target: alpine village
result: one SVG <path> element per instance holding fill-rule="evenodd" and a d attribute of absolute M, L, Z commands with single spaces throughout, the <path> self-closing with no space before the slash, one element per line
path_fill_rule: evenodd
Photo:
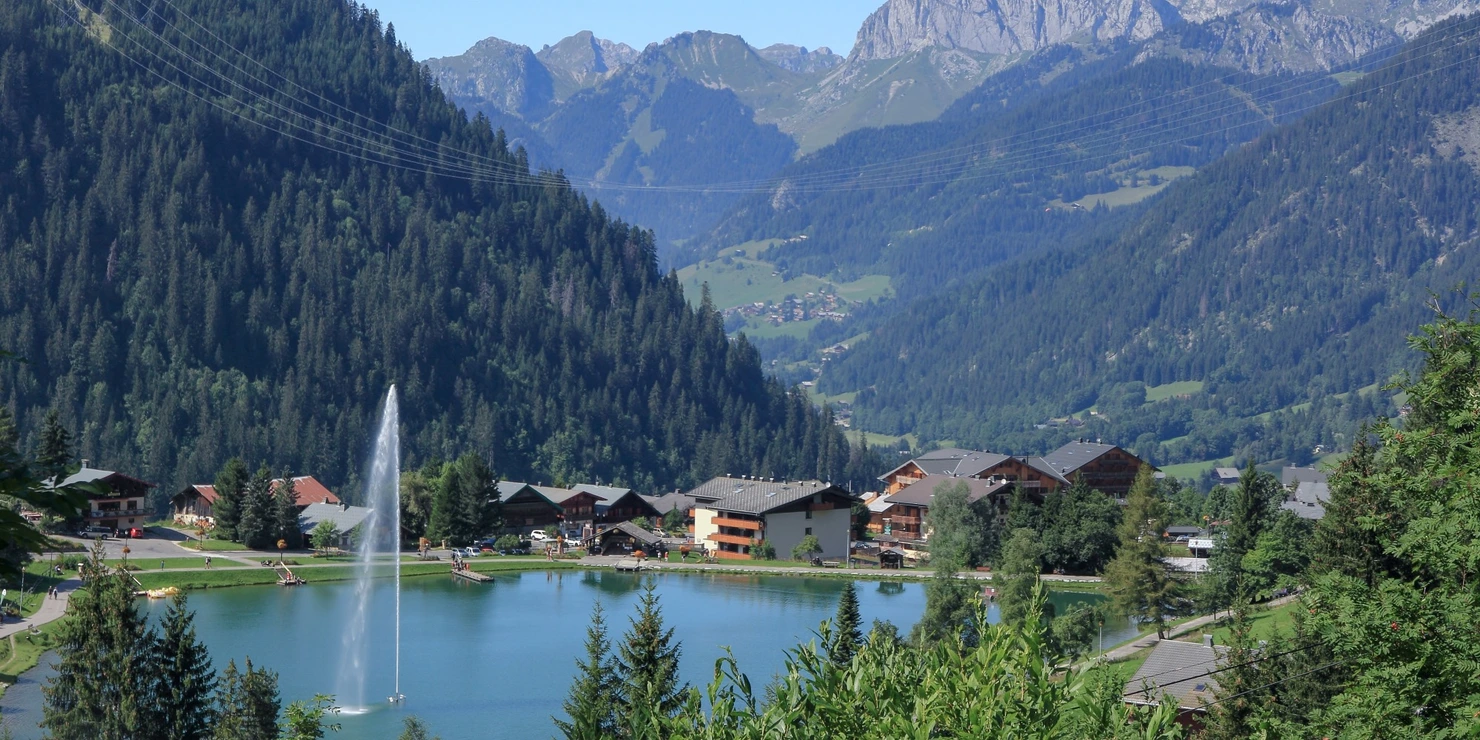
<path fill-rule="evenodd" d="M 22 740 L 447 740 L 1383 739 L 1480 737 L 1480 87 L 1480 0 L 1336 3 L 1325 0 L 892 0 L 498 3 L 469 0 L 8 0 L 0 6 L 0 737 Z"/>

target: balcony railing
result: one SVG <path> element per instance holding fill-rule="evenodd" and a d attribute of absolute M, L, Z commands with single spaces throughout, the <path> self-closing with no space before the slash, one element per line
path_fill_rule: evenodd
<path fill-rule="evenodd" d="M 709 535 L 707 539 L 714 542 L 742 546 L 750 546 L 755 544 L 754 539 L 748 537 L 715 533 Z"/>
<path fill-rule="evenodd" d="M 716 526 L 759 531 L 762 527 L 762 523 L 758 521 L 728 518 L 729 517 L 715 517 L 711 519 L 712 524 Z"/>

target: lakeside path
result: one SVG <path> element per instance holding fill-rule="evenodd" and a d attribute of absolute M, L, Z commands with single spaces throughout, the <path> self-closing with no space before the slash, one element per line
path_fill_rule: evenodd
<path fill-rule="evenodd" d="M 1119 662 L 1129 658 L 1140 650 L 1154 646 L 1159 640 L 1155 633 L 1150 634 L 1126 643 L 1107 651 L 1101 656 L 1105 662 Z M 1226 611 L 1193 618 L 1168 630 L 1166 639 L 1174 639 L 1214 622 Z M 1268 608 L 1275 608 L 1290 603 L 1299 598 L 1300 594 L 1292 594 L 1259 605 Z"/>
<path fill-rule="evenodd" d="M 31 629 L 54 621 L 62 617 L 66 612 L 71 593 L 81 587 L 81 581 L 74 577 L 66 580 L 58 585 L 58 599 L 46 598 L 39 609 L 29 617 L 15 621 L 7 621 L 0 625 L 0 639 L 7 639 L 14 635 L 25 633 Z"/>

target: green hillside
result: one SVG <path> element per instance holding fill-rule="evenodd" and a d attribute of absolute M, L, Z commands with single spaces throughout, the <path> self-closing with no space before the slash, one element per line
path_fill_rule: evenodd
<path fill-rule="evenodd" d="M 1027 431 L 1039 420 L 1095 405 L 1102 417 L 1088 434 L 1133 444 L 1161 462 L 1207 461 L 1231 456 L 1308 461 L 1324 450 L 1348 445 L 1361 419 L 1397 414 L 1398 400 L 1370 388 L 1404 366 L 1403 339 L 1431 315 L 1430 295 L 1448 307 L 1462 299 L 1450 289 L 1480 275 L 1474 244 L 1480 243 L 1480 168 L 1458 142 L 1480 125 L 1475 113 L 1480 93 L 1464 60 L 1480 49 L 1470 20 L 1442 24 L 1384 67 L 1347 87 L 1336 100 L 1167 188 L 1127 229 L 1006 266 L 953 292 L 911 304 L 829 368 L 820 381 L 825 393 L 862 389 L 853 406 L 855 425 L 888 434 L 905 431 L 1007 448 L 1002 438 L 1027 446 L 1048 443 L 1054 430 Z M 1152 404 L 1145 401 L 1175 382 L 1200 382 L 1201 392 Z"/>
<path fill-rule="evenodd" d="M 0 362 L 0 397 L 31 436 L 49 407 L 77 434 L 80 456 L 159 484 L 158 497 L 211 477 L 231 455 L 314 476 L 351 497 L 380 400 L 393 382 L 399 386 L 405 465 L 477 452 L 505 478 L 554 481 L 603 480 L 655 491 L 689 484 L 724 471 L 848 481 L 849 450 L 830 418 L 764 375 L 752 346 L 728 339 L 718 312 L 689 306 L 680 282 L 658 273 L 652 233 L 620 223 L 554 175 L 535 175 L 485 119 L 467 120 L 443 95 L 372 11 L 341 0 L 177 1 L 157 28 L 141 25 L 110 5 L 96 12 L 39 0 L 0 4 L 0 345 L 24 360 Z M 654 110 L 654 126 L 686 112 Z"/>

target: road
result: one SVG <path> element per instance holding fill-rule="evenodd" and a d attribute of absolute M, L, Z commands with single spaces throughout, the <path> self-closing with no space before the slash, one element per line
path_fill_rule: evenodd
<path fill-rule="evenodd" d="M 74 577 L 66 580 L 58 585 L 58 598 L 46 598 L 38 611 L 29 617 L 16 621 L 7 621 L 0 625 L 0 639 L 6 639 L 13 635 L 24 633 L 34 627 L 38 627 L 59 618 L 65 614 L 70 596 L 81 584 L 80 580 Z"/>
<path fill-rule="evenodd" d="M 1127 659 L 1140 650 L 1154 646 L 1159 640 L 1155 632 L 1143 637 L 1115 648 L 1106 652 L 1103 657 L 1107 662 L 1119 662 Z M 1226 615 L 1226 611 L 1191 619 L 1167 631 L 1167 639 L 1174 639 L 1203 627 L 1217 620 L 1220 615 Z M 1299 598 L 1299 594 L 1294 594 L 1267 602 L 1261 606 L 1273 608 L 1287 604 Z"/>

